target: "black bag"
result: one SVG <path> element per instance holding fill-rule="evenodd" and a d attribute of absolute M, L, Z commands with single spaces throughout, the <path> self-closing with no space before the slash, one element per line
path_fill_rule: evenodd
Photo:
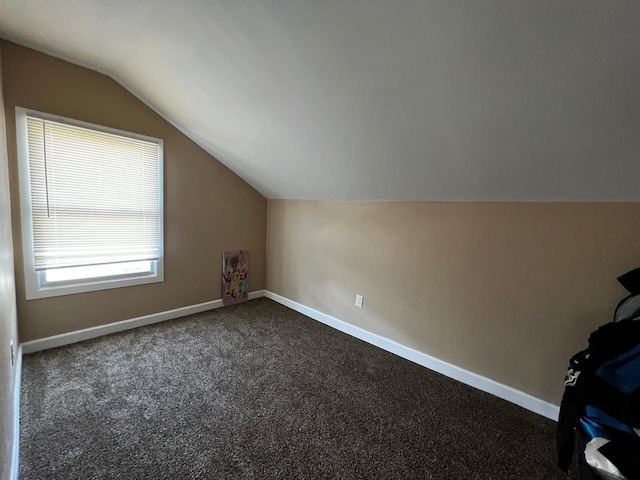
<path fill-rule="evenodd" d="M 618 278 L 618 280 L 633 293 L 618 304 L 614 316 L 614 321 L 599 328 L 590 335 L 588 348 L 578 353 L 571 358 L 565 382 L 565 390 L 561 405 L 558 426 L 558 466 L 566 472 L 572 460 L 576 433 L 584 446 L 579 450 L 581 457 L 581 478 L 589 478 L 589 468 L 603 478 L 640 479 L 640 268 Z"/>

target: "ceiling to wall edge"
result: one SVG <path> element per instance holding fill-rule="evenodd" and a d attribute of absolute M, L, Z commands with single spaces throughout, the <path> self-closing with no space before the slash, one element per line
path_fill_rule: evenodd
<path fill-rule="evenodd" d="M 597 198 L 576 200 L 563 198 L 548 199 L 523 199 L 515 200 L 505 199 L 475 200 L 453 199 L 432 199 L 398 200 L 381 198 L 377 199 L 350 200 L 318 198 L 290 198 L 285 196 L 271 195 L 266 190 L 238 173 L 229 162 L 219 156 L 209 145 L 188 129 L 175 122 L 152 104 L 139 92 L 118 76 L 105 69 L 100 68 L 85 62 L 79 61 L 55 50 L 38 44 L 0 36 L 0 42 L 8 42 L 67 62 L 80 67 L 93 71 L 110 78 L 176 129 L 203 150 L 215 160 L 219 162 L 241 179 L 267 200 L 287 200 L 310 201 L 341 203 L 438 203 L 568 203 L 592 203 L 627 204 L 639 203 L 633 199 L 607 199 Z"/>
<path fill-rule="evenodd" d="M 72 64 L 98 73 L 111 79 L 135 97 L 147 107 L 192 141 L 214 159 L 229 169 L 232 173 L 240 178 L 266 199 L 273 199 L 262 189 L 252 183 L 237 173 L 228 163 L 224 161 L 207 145 L 195 135 L 187 129 L 176 123 L 153 105 L 141 94 L 116 75 L 113 74 L 107 70 L 71 58 L 54 50 L 38 45 L 0 37 L 0 42 L 9 42 L 22 47 L 31 49 L 35 51 L 64 61 Z"/>

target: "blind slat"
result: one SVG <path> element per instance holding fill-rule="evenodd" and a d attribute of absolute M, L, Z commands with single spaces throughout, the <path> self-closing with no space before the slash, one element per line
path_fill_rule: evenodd
<path fill-rule="evenodd" d="M 28 116 L 27 123 L 35 266 L 36 270 L 143 260 L 157 260 L 159 256 L 159 180 L 158 175 L 160 146 L 154 142 Z"/>

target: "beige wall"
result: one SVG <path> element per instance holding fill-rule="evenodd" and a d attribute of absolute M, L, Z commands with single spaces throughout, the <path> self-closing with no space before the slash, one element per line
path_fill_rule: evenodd
<path fill-rule="evenodd" d="M 267 203 L 264 197 L 110 78 L 95 72 L 8 42 L 3 42 L 3 64 L 16 270 L 19 328 L 21 342 L 221 298 L 220 288 L 221 252 L 228 249 L 250 249 L 250 290 L 264 289 L 266 214 Z M 15 131 L 15 106 L 29 108 L 164 139 L 165 190 L 165 281 L 161 283 L 35 300 L 25 301 L 20 223 Z"/>
<path fill-rule="evenodd" d="M 14 432 L 14 378 L 17 371 L 12 366 L 12 361 L 10 353 L 10 341 L 14 340 L 14 345 L 17 346 L 16 310 L 11 221 L 5 128 L 2 88 L 2 45 L 0 45 L 0 478 L 9 478 L 12 456 Z"/>
<path fill-rule="evenodd" d="M 556 404 L 560 402 L 563 378 L 569 355 L 585 347 L 589 331 L 610 320 L 616 304 L 627 292 L 615 281 L 616 276 L 640 265 L 640 204 L 592 203 L 469 203 L 397 202 L 344 203 L 284 200 L 269 202 L 267 258 L 267 289 L 325 313 L 438 358 Z M 364 309 L 354 307 L 355 293 L 364 294 Z"/>

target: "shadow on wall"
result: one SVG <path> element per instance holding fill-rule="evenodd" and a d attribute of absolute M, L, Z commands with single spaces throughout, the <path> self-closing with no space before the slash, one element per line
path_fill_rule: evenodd
<path fill-rule="evenodd" d="M 638 250 L 637 237 L 640 233 L 640 206 L 636 204 L 593 204 L 374 202 L 269 201 L 269 290 L 366 330 L 553 403 L 559 404 L 568 357 L 585 346 L 589 332 L 611 319 L 616 303 L 624 294 L 615 280 Z M 622 223 L 636 226 L 616 235 L 608 234 Z M 355 294 L 364 295 L 364 309 L 354 307 Z"/>

